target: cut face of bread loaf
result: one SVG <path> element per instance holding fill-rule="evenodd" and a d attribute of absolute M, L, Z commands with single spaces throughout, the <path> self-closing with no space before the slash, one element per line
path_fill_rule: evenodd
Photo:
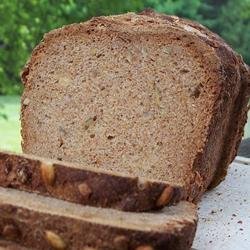
<path fill-rule="evenodd" d="M 87 22 L 66 26 L 48 33 L 34 51 L 29 62 L 21 75 L 25 87 L 22 99 L 22 126 L 23 148 L 25 153 L 83 164 L 94 168 L 171 183 L 184 187 L 189 196 L 188 200 L 196 200 L 211 183 L 216 184 L 224 177 L 226 168 L 234 156 L 243 131 L 243 127 L 246 120 L 247 103 L 249 95 L 249 72 L 242 61 L 222 40 L 202 26 L 182 19 L 146 12 L 140 15 L 131 13 L 115 16 L 94 18 Z"/>
<path fill-rule="evenodd" d="M 17 190 L 0 188 L 0 237 L 4 239 L 8 239 L 27 247 L 39 249 L 96 249 L 100 250 L 105 249 L 115 250 L 122 249 L 152 249 L 156 250 L 175 249 L 189 249 L 192 243 L 196 227 L 196 223 L 197 219 L 194 205 L 187 202 L 181 202 L 176 206 L 165 208 L 163 211 L 154 213 L 134 213 L 102 208 L 96 208 L 74 204 Z"/>
<path fill-rule="evenodd" d="M 186 197 L 183 187 L 160 181 L 152 181 L 141 178 L 128 176 L 109 171 L 105 171 L 101 169 L 85 167 L 85 164 L 72 164 L 60 161 L 55 161 L 28 155 L 21 155 L 0 151 L 0 186 L 10 187 L 42 194 L 69 201 L 86 205 L 114 208 L 127 211 L 145 211 L 160 208 L 164 206 L 173 204 L 178 202 Z"/>

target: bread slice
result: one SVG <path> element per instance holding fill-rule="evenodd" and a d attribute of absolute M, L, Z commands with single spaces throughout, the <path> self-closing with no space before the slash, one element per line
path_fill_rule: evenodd
<path fill-rule="evenodd" d="M 184 187 L 188 195 L 187 200 L 196 201 L 209 186 L 218 184 L 224 176 L 227 167 L 234 157 L 242 134 L 247 112 L 247 104 L 249 97 L 249 70 L 242 60 L 224 41 L 201 25 L 176 17 L 161 15 L 150 12 L 145 12 L 140 15 L 132 13 L 115 16 L 93 18 L 88 22 L 66 26 L 46 34 L 43 40 L 35 49 L 22 74 L 22 79 L 25 88 L 22 98 L 22 113 L 21 117 L 23 145 L 24 152 L 50 158 L 83 164 L 97 169 L 117 172 L 127 175 L 171 183 Z"/>
<path fill-rule="evenodd" d="M 134 249 L 141 250 L 190 249 L 195 232 L 197 219 L 195 205 L 184 201 L 175 206 L 165 208 L 162 211 L 153 213 L 140 213 L 126 212 L 110 209 L 89 207 L 71 203 L 22 191 L 11 189 L 0 188 L 0 226 L 1 238 L 11 240 L 23 246 L 38 249 L 96 249 L 100 250 L 105 249 Z"/>
<path fill-rule="evenodd" d="M 30 191 L 81 204 L 86 205 L 105 207 L 128 211 L 144 211 L 161 208 L 166 205 L 170 205 L 178 202 L 186 198 L 185 190 L 181 187 L 173 184 L 166 183 L 162 181 L 151 181 L 146 179 L 115 173 L 110 171 L 94 168 L 89 168 L 84 164 L 72 164 L 60 161 L 56 161 L 23 154 L 24 155 L 0 151 L 0 186 L 9 187 Z"/>

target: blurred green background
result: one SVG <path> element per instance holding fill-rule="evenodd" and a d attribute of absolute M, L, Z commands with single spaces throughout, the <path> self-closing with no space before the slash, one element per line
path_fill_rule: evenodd
<path fill-rule="evenodd" d="M 173 14 L 195 20 L 205 25 L 215 32 L 219 34 L 237 51 L 241 54 L 246 62 L 250 65 L 250 0 L 172 0 L 86 0 L 65 0 L 61 1 L 53 0 L 1 0 L 0 3 L 0 147 L 9 150 L 20 151 L 20 125 L 19 121 L 20 97 L 22 90 L 19 74 L 35 45 L 41 40 L 44 33 L 52 29 L 71 23 L 84 21 L 94 16 L 116 14 L 131 11 L 137 12 L 149 7 L 161 12 L 169 14 Z M 248 124 L 246 129 L 245 136 L 250 136 L 250 124 Z"/>

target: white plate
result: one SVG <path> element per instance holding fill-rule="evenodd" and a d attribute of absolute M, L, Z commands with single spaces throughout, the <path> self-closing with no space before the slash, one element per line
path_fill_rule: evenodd
<path fill-rule="evenodd" d="M 205 194 L 199 205 L 199 221 L 196 236 L 193 245 L 193 249 L 204 250 L 250 250 L 250 172 L 249 159 L 241 157 L 237 157 L 234 162 L 229 168 L 228 174 L 225 181 L 222 182 L 219 186 Z"/>

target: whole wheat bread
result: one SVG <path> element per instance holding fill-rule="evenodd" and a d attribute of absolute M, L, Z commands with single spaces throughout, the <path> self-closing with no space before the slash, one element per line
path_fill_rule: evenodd
<path fill-rule="evenodd" d="M 7 239 L 26 247 L 48 250 L 49 249 L 72 249 L 76 250 L 83 249 L 96 249 L 100 250 L 105 249 L 113 250 L 124 249 L 143 250 L 190 249 L 195 232 L 197 219 L 195 205 L 184 201 L 175 206 L 164 208 L 162 212 L 148 213 L 142 213 L 124 212 L 116 210 L 83 206 L 51 198 L 12 189 L 0 188 L 0 239 Z"/>
<path fill-rule="evenodd" d="M 79 203 L 130 210 L 147 210 L 159 206 L 159 200 L 164 202 L 160 206 L 185 198 L 195 202 L 208 187 L 216 185 L 223 179 L 228 165 L 234 156 L 243 132 L 249 96 L 249 70 L 240 57 L 220 38 L 199 24 L 176 17 L 157 14 L 151 11 L 145 11 L 139 15 L 132 13 L 116 16 L 94 18 L 84 23 L 67 26 L 49 33 L 34 51 L 30 60 L 22 74 L 22 78 L 25 88 L 22 100 L 22 131 L 24 152 L 41 156 L 75 163 L 52 162 L 44 164 L 44 159 L 5 153 L 0 154 L 1 163 L 0 184 L 25 190 L 32 191 Z M 135 213 L 83 206 L 11 189 L 0 188 L 0 239 L 12 240 L 26 247 L 45 249 L 135 249 L 139 250 L 166 249 L 187 249 L 191 247 L 197 220 L 194 206 L 184 201 L 156 213 Z M 79 193 L 87 191 L 88 200 L 83 202 Z"/>
<path fill-rule="evenodd" d="M 224 177 L 227 167 L 234 157 L 241 137 L 246 119 L 247 103 L 249 96 L 249 72 L 242 60 L 224 41 L 201 25 L 175 17 L 156 14 L 149 10 L 139 15 L 132 13 L 115 16 L 93 18 L 88 22 L 66 26 L 46 34 L 43 40 L 35 49 L 22 74 L 22 79 L 25 88 L 22 98 L 22 127 L 23 149 L 25 153 L 77 163 L 99 169 L 112 171 L 127 175 L 175 184 L 184 187 L 190 201 L 197 200 L 209 185 L 217 185 Z"/>
<path fill-rule="evenodd" d="M 166 183 L 162 181 L 152 181 L 141 178 L 117 174 L 114 172 L 97 169 L 88 168 L 85 164 L 72 164 L 26 155 L 22 155 L 0 151 L 0 186 L 15 188 L 28 191 L 34 191 L 43 194 L 81 204 L 87 205 L 114 208 L 127 211 L 145 211 L 160 208 L 166 205 L 170 205 L 186 198 L 186 196 L 182 187 L 172 184 Z"/>

